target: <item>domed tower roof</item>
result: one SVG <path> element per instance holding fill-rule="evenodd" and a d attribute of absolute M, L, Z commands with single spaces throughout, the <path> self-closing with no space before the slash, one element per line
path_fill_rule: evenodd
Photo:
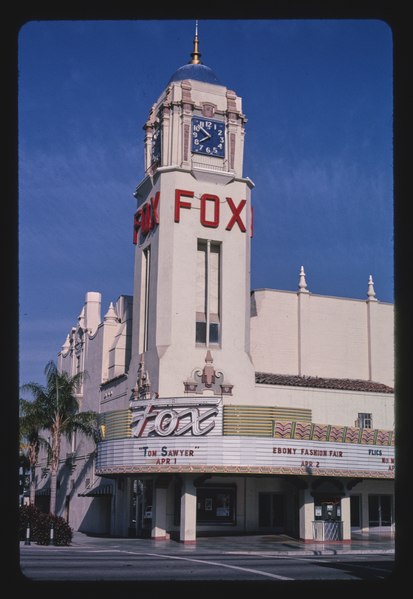
<path fill-rule="evenodd" d="M 191 54 L 191 61 L 177 69 L 170 79 L 168 85 L 173 82 L 189 79 L 200 81 L 211 84 L 222 85 L 213 70 L 209 67 L 203 64 L 200 59 L 201 55 L 199 51 L 198 26 L 198 21 L 196 25 L 194 41 L 194 48 Z"/>
<path fill-rule="evenodd" d="M 200 81 L 207 83 L 218 85 L 222 85 L 213 70 L 207 66 L 202 64 L 195 64 L 189 63 L 181 67 L 173 74 L 168 83 L 169 84 L 173 82 L 189 79 Z"/>

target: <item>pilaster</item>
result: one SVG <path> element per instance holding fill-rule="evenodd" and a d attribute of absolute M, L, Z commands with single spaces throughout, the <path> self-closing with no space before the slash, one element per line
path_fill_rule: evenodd
<path fill-rule="evenodd" d="M 167 533 L 166 529 L 167 523 L 167 499 L 168 485 L 161 480 L 159 481 L 155 481 L 152 511 L 152 525 L 151 538 L 153 539 L 162 540 L 167 538 Z"/>
<path fill-rule="evenodd" d="M 306 541 L 313 541 L 313 531 L 314 509 L 314 499 L 311 494 L 311 489 L 299 489 L 299 539 Z"/>
<path fill-rule="evenodd" d="M 194 476 L 184 476 L 183 479 L 181 499 L 180 539 L 180 542 L 189 544 L 196 542 L 196 489 L 194 485 Z"/>
<path fill-rule="evenodd" d="M 299 290 L 297 294 L 297 308 L 298 312 L 297 316 L 298 320 L 298 363 L 297 367 L 298 375 L 308 374 L 310 365 L 309 362 L 310 357 L 309 350 L 310 350 L 308 342 L 309 336 L 307 331 L 309 320 L 309 311 L 310 307 L 309 303 L 310 299 L 310 294 L 308 290 L 303 266 L 301 266 L 299 284 Z"/>
<path fill-rule="evenodd" d="M 194 104 L 192 99 L 191 92 L 192 87 L 189 81 L 181 81 L 182 95 L 182 129 L 181 160 L 180 162 L 182 167 L 189 167 L 191 163 L 191 118 Z"/>
<path fill-rule="evenodd" d="M 376 376 L 375 359 L 375 348 L 377 345 L 375 338 L 375 334 L 377 313 L 377 308 L 378 304 L 374 288 L 374 284 L 371 274 L 368 283 L 368 292 L 367 294 L 368 298 L 366 303 L 367 307 L 367 323 L 368 345 L 368 380 L 380 380 L 380 372 Z"/>
<path fill-rule="evenodd" d="M 351 540 L 351 524 L 350 501 L 350 496 L 345 496 L 341 498 L 341 510 L 342 530 L 343 536 L 342 540 L 345 541 Z"/>

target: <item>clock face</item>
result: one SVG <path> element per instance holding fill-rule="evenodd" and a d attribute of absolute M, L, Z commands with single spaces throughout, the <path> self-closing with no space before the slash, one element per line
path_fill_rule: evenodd
<path fill-rule="evenodd" d="M 160 128 L 158 128 L 154 131 L 152 139 L 152 162 L 155 163 L 160 163 L 161 159 L 161 132 Z"/>
<path fill-rule="evenodd" d="M 192 120 L 192 153 L 203 154 L 223 158 L 225 155 L 225 130 L 224 123 L 220 121 L 203 118 L 194 117 Z"/>

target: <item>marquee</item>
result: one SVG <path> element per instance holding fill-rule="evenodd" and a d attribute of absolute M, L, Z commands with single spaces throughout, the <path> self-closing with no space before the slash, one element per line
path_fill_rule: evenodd
<path fill-rule="evenodd" d="M 177 472 L 254 473 L 262 473 L 323 476 L 354 476 L 370 478 L 394 478 L 395 459 L 393 446 L 377 446 L 364 444 L 324 442 L 238 436 L 192 436 L 170 437 L 156 437 L 117 439 L 100 442 L 98 448 L 97 471 L 100 476 L 116 473 Z"/>

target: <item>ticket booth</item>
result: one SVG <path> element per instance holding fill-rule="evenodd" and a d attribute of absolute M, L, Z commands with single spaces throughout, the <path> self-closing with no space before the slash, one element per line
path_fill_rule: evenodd
<path fill-rule="evenodd" d="M 341 512 L 341 498 L 337 496 L 315 495 L 314 498 L 314 505 L 313 538 L 317 541 L 341 541 L 343 538 Z"/>

